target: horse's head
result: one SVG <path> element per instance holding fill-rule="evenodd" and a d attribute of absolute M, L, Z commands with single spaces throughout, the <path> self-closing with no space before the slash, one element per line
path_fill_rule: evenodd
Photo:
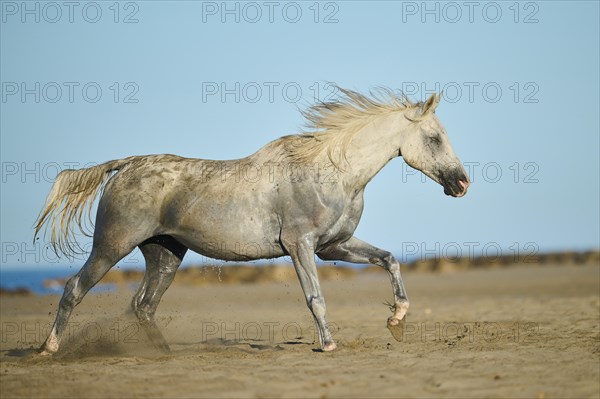
<path fill-rule="evenodd" d="M 439 102 L 441 96 L 433 94 L 427 101 L 416 106 L 408 108 L 403 115 L 410 121 L 410 125 L 401 144 L 400 153 L 407 164 L 423 173 L 444 187 L 444 194 L 456 197 L 461 197 L 465 195 L 470 184 L 469 178 L 462 164 L 455 154 L 450 142 L 446 131 L 434 112 Z"/>

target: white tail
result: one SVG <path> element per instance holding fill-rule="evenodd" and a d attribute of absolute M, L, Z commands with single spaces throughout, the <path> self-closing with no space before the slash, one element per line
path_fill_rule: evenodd
<path fill-rule="evenodd" d="M 87 208 L 87 217 L 91 225 L 91 212 L 92 204 L 113 172 L 119 170 L 128 164 L 144 158 L 139 156 L 133 156 L 123 159 L 110 161 L 93 167 L 83 169 L 62 171 L 57 177 L 46 200 L 45 207 L 36 220 L 34 240 L 36 239 L 43 225 L 51 219 L 51 243 L 55 252 L 59 256 L 59 252 L 68 256 L 81 252 L 74 237 L 73 224 L 75 222 L 83 234 L 90 236 L 87 230 L 82 224 L 82 217 Z"/>

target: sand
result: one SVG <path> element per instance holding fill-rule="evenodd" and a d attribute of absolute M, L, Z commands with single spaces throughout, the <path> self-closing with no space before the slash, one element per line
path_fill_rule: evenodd
<path fill-rule="evenodd" d="M 1 301 L 0 396 L 4 399 L 16 397 L 87 398 L 124 397 L 240 397 L 248 398 L 289 397 L 440 397 L 599 398 L 600 392 L 600 266 L 543 266 L 437 273 L 405 273 L 405 283 L 412 301 L 401 343 L 393 339 L 384 322 L 391 313 L 383 303 L 391 299 L 391 287 L 384 271 L 330 279 L 323 282 L 329 317 L 339 349 L 331 353 L 315 352 L 314 329 L 298 283 L 291 281 L 233 285 L 217 284 L 200 287 L 177 285 L 166 293 L 156 317 L 173 352 L 165 356 L 152 348 L 127 309 L 132 292 L 122 288 L 117 292 L 88 295 L 75 311 L 61 351 L 50 359 L 37 356 L 31 348 L 40 346 L 51 324 L 59 297 L 55 296 L 2 297 Z"/>

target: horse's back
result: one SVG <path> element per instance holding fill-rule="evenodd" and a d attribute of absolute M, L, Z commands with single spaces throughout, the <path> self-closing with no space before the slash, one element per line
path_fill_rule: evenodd
<path fill-rule="evenodd" d="M 131 229 L 144 231 L 147 235 L 170 234 L 195 251 L 213 257 L 243 259 L 273 257 L 282 255 L 278 242 L 279 226 L 274 197 L 276 191 L 268 178 L 258 181 L 239 175 L 239 161 L 217 161 L 174 157 L 161 159 L 150 157 L 147 161 L 128 166 L 113 176 L 107 184 L 101 199 L 96 220 L 97 230 L 111 234 L 114 230 Z"/>

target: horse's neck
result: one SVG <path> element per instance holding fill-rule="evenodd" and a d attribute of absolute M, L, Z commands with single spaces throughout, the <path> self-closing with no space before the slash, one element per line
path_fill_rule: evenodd
<path fill-rule="evenodd" d="M 376 118 L 358 132 L 347 150 L 346 157 L 349 163 L 345 163 L 344 171 L 340 174 L 345 181 L 347 186 L 351 186 L 355 189 L 363 189 L 378 172 L 392 159 L 398 156 L 402 140 L 402 135 L 407 125 L 405 118 L 398 118 L 399 114 L 395 115 L 386 115 Z"/>

